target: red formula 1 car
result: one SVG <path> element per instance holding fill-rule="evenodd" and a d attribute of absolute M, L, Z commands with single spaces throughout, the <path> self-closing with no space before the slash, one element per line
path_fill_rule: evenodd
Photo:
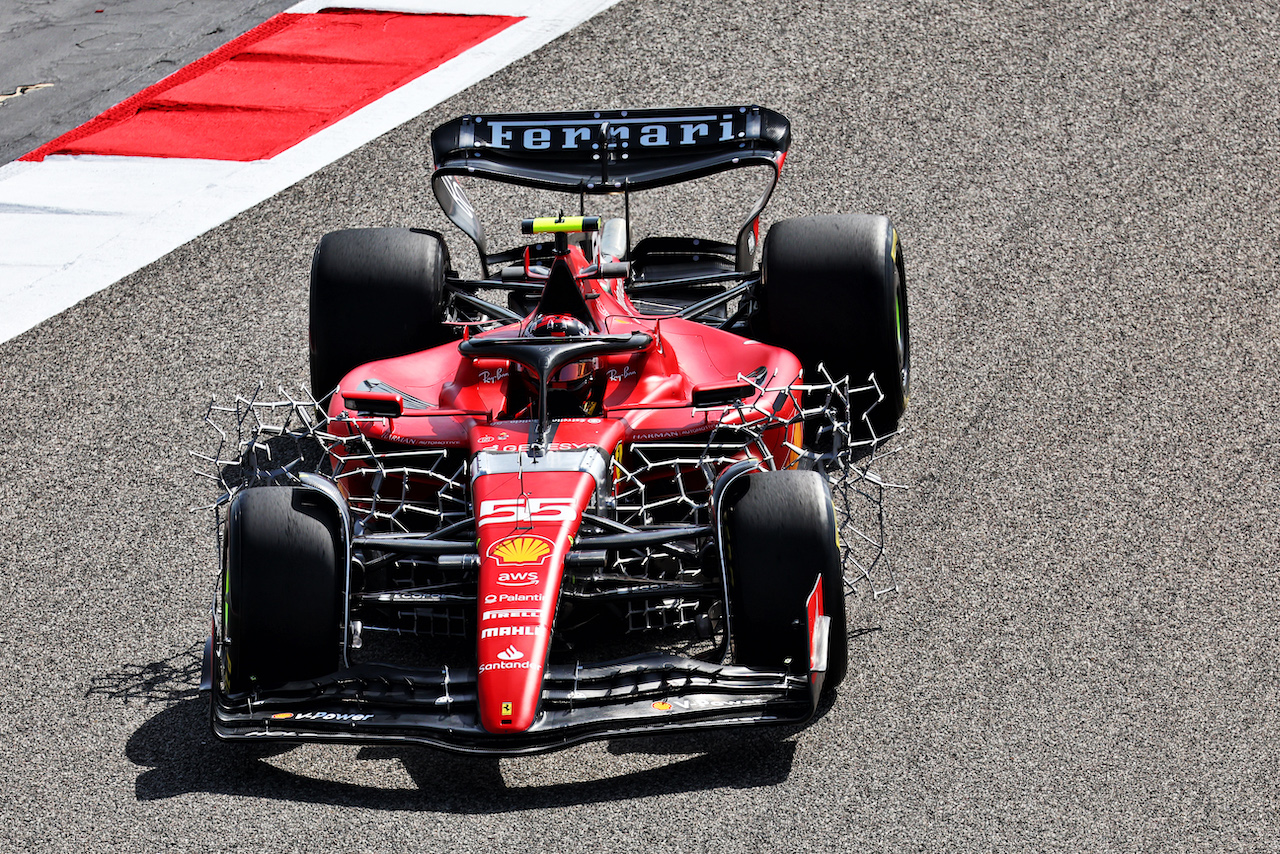
<path fill-rule="evenodd" d="M 479 277 L 459 277 L 440 234 L 418 229 L 356 229 L 327 234 L 316 249 L 311 275 L 310 352 L 313 398 L 234 407 L 243 434 L 215 457 L 223 568 L 205 666 L 214 730 L 220 738 L 419 743 L 467 752 L 509 754 L 557 748 L 587 739 L 715 726 L 804 721 L 846 674 L 845 573 L 833 491 L 898 424 L 907 400 L 910 359 L 903 261 L 895 229 L 885 217 L 842 215 L 783 220 L 770 228 L 756 269 L 758 223 L 789 148 L 787 119 L 759 106 L 465 116 L 435 130 L 433 189 L 445 213 L 478 248 Z M 636 194 L 745 168 L 764 170 L 765 187 L 731 242 L 653 235 L 632 243 Z M 495 252 L 463 186 L 475 178 L 563 194 L 578 213 L 523 218 L 524 245 Z M 590 216 L 588 203 L 623 205 L 621 217 Z M 259 416 L 281 406 L 286 418 L 274 427 Z"/>

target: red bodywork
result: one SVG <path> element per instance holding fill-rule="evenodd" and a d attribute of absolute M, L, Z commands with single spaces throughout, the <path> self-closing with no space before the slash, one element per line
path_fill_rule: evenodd
<path fill-rule="evenodd" d="M 513 385 L 524 381 L 509 360 L 465 357 L 457 343 L 361 366 L 344 378 L 328 409 L 334 426 L 360 431 L 372 439 L 414 447 L 465 448 L 472 462 L 471 505 L 475 515 L 480 562 L 476 622 L 476 668 L 480 722 L 489 733 L 525 732 L 535 723 L 566 557 L 584 512 L 602 489 L 610 489 L 612 460 L 633 443 L 701 435 L 732 419 L 792 418 L 797 411 L 793 394 L 752 391 L 739 407 L 693 407 L 694 390 L 725 388 L 752 374 L 758 387 L 785 388 L 799 379 L 801 363 L 789 352 L 687 320 L 640 315 L 627 298 L 618 279 L 577 278 L 596 328 L 605 334 L 645 332 L 653 338 L 643 351 L 600 355 L 597 370 L 607 376 L 601 408 L 595 416 L 554 420 L 539 455 L 530 455 L 535 421 L 503 417 Z M 399 417 L 355 417 L 345 398 L 386 400 L 387 394 L 371 395 L 365 382 L 398 391 L 390 399 L 410 400 Z M 765 430 L 763 443 L 778 469 L 792 462 L 783 442 L 799 439 L 785 425 Z M 574 244 L 565 260 L 578 278 L 593 265 Z M 487 336 L 518 336 L 523 325 L 514 324 L 482 333 Z M 342 485 L 355 500 L 358 482 Z"/>

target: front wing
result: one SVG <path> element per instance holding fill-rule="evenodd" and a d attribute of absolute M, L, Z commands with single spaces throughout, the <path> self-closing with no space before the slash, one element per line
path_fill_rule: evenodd
<path fill-rule="evenodd" d="M 347 669 L 317 681 L 287 685 L 267 696 L 228 696 L 215 687 L 212 706 L 213 730 L 222 739 L 420 744 L 470 754 L 516 755 L 554 750 L 589 740 L 743 725 L 805 723 L 816 711 L 824 674 L 817 670 L 805 676 L 704 662 L 659 653 L 598 666 L 553 665 L 547 669 L 543 684 L 543 710 L 526 733 L 493 735 L 479 726 L 475 671 L 443 668 L 437 674 L 376 664 Z"/>

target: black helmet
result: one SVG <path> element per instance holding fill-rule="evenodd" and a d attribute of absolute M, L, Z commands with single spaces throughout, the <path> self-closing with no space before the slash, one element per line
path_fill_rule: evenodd
<path fill-rule="evenodd" d="M 537 337 L 581 337 L 591 335 L 591 328 L 584 321 L 570 314 L 552 314 L 537 317 L 528 329 L 528 334 Z"/>
<path fill-rule="evenodd" d="M 590 336 L 593 332 L 587 323 L 570 314 L 554 314 L 538 316 L 527 329 L 527 334 L 536 337 L 552 337 L 557 338 Z M 594 357 L 566 365 L 559 369 L 554 377 L 549 378 L 548 387 L 554 390 L 579 391 L 589 386 L 594 378 L 598 363 L 597 358 Z"/>

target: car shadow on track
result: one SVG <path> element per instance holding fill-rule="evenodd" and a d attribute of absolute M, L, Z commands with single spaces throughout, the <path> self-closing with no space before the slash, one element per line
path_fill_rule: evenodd
<path fill-rule="evenodd" d="M 123 672 L 90 690 L 95 693 L 165 704 L 165 708 L 136 730 L 126 744 L 126 756 L 143 769 L 136 782 L 137 799 L 150 801 L 196 792 L 396 810 L 424 810 L 474 814 L 513 812 L 725 788 L 739 789 L 778 785 L 789 777 L 796 751 L 796 726 L 618 739 L 606 743 L 606 752 L 622 766 L 634 766 L 637 753 L 657 758 L 661 765 L 628 773 L 545 785 L 511 786 L 503 776 L 502 759 L 465 756 L 414 746 L 361 747 L 355 753 L 355 762 L 399 761 L 416 787 L 386 787 L 327 779 L 287 770 L 279 765 L 295 747 L 288 745 L 245 745 L 220 742 L 210 732 L 208 699 L 197 694 L 188 657 L 199 659 L 194 649 L 165 660 Z M 554 755 L 520 762 L 546 762 L 549 775 L 556 760 Z M 828 701 L 817 711 L 820 716 L 831 707 Z M 347 747 L 312 748 L 343 752 Z M 575 768 L 571 776 L 581 778 L 583 769 Z"/>
<path fill-rule="evenodd" d="M 355 761 L 399 760 L 417 788 L 390 788 L 317 778 L 286 770 L 269 761 L 295 748 L 287 745 L 249 746 L 219 742 L 209 731 L 207 698 L 180 701 L 151 718 L 130 737 L 125 753 L 134 764 L 146 767 L 135 782 L 138 800 L 156 800 L 197 792 L 397 810 L 425 810 L 483 814 L 521 811 L 723 788 L 749 788 L 781 784 L 789 776 L 797 745 L 787 738 L 795 728 L 761 731 L 620 740 L 608 744 L 610 754 L 645 753 L 673 759 L 657 767 L 611 777 L 538 786 L 509 787 L 497 758 L 464 756 L 418 747 L 366 747 L 358 749 Z"/>

